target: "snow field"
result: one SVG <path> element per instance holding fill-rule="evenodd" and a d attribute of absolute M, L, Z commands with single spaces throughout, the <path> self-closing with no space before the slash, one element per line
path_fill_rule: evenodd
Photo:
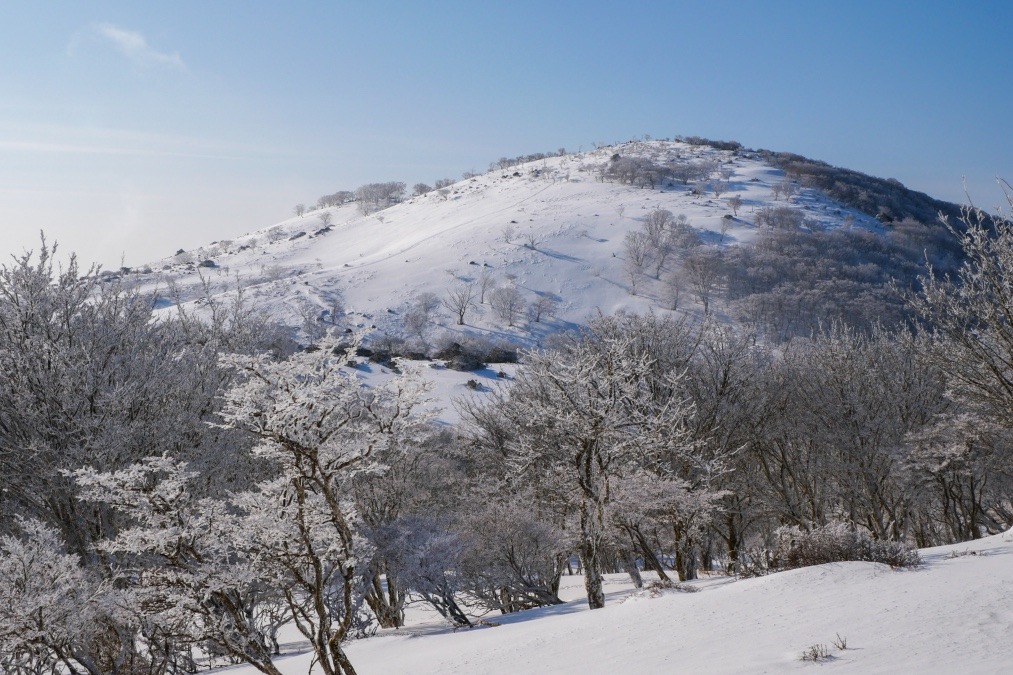
<path fill-rule="evenodd" d="M 1013 535 L 1013 531 L 976 541 L 922 550 L 923 567 L 898 571 L 877 563 L 837 563 L 793 570 L 753 579 L 707 578 L 687 585 L 700 592 L 668 591 L 656 598 L 646 591 L 634 593 L 625 575 L 609 575 L 607 606 L 599 611 L 586 611 L 581 576 L 564 576 L 562 596 L 568 604 L 509 615 L 484 617 L 490 625 L 456 632 L 427 621 L 426 613 L 414 612 L 412 626 L 348 644 L 347 653 L 360 675 L 433 674 L 515 675 L 519 673 L 602 674 L 625 673 L 770 673 L 828 671 L 871 673 L 1009 673 L 1013 669 Z M 285 675 L 308 674 L 311 655 L 304 653 L 278 659 Z M 826 645 L 831 657 L 819 663 L 801 661 L 802 652 L 815 644 Z M 253 675 L 252 668 L 238 667 L 227 672 Z M 839 635 L 848 643 L 844 651 L 833 646 Z"/>

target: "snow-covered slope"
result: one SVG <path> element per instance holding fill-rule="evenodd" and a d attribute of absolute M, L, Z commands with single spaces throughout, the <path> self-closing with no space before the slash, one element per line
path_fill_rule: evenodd
<path fill-rule="evenodd" d="M 772 187 L 785 179 L 782 173 L 752 156 L 671 141 L 652 141 L 613 146 L 586 153 L 547 158 L 470 178 L 369 215 L 362 215 L 354 203 L 307 213 L 254 233 L 154 262 L 131 275 L 145 288 L 164 288 L 173 281 L 186 301 L 201 295 L 201 274 L 220 293 L 241 284 L 248 299 L 293 327 L 326 316 L 339 290 L 345 297 L 346 324 L 395 331 L 407 302 L 418 293 L 431 292 L 443 298 L 449 290 L 491 274 L 495 284 L 516 286 L 527 303 L 544 296 L 556 302 L 555 317 L 540 322 L 524 321 L 509 327 L 483 303 L 467 314 L 464 327 L 446 310 L 438 323 L 450 333 L 471 332 L 531 346 L 562 326 L 583 323 L 592 312 L 667 310 L 672 304 L 663 281 L 642 274 L 634 293 L 624 266 L 624 235 L 638 228 L 654 208 L 685 215 L 707 243 L 735 245 L 755 238 L 754 214 L 761 206 L 789 204 L 774 200 Z M 668 181 L 651 189 L 600 180 L 596 169 L 614 155 L 652 159 L 656 163 L 709 161 L 728 177 L 724 194 L 693 194 L 691 185 Z M 789 201 L 813 223 L 833 227 L 850 215 L 858 226 L 878 228 L 876 220 L 844 208 L 815 192 L 803 189 Z M 691 296 L 684 292 L 680 307 L 687 311 L 699 311 Z M 734 217 L 728 200 L 735 195 L 743 201 Z"/>
<path fill-rule="evenodd" d="M 591 612 L 580 597 L 580 577 L 563 577 L 571 601 L 564 606 L 486 618 L 493 626 L 457 631 L 418 625 L 349 644 L 348 654 L 360 675 L 432 674 L 511 675 L 534 673 L 767 673 L 829 671 L 872 673 L 1009 673 L 1013 665 L 1013 531 L 973 542 L 921 551 L 925 563 L 918 569 L 900 571 L 875 563 L 835 563 L 737 581 L 725 578 L 695 582 L 696 593 L 670 591 L 655 598 L 648 592 L 632 594 L 622 577 L 611 577 L 607 607 Z M 309 673 L 310 656 L 293 642 L 290 655 L 277 661 L 286 675 Z M 814 645 L 824 645 L 831 657 L 818 663 L 802 661 L 800 655 Z M 847 649 L 839 650 L 833 642 L 844 639 Z M 227 672 L 254 673 L 250 668 L 238 668 Z"/>

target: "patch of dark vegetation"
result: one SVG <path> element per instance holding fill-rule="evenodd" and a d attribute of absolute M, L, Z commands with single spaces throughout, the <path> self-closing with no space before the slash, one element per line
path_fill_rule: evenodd
<path fill-rule="evenodd" d="M 910 219 L 926 225 L 938 224 L 940 214 L 954 223 L 958 223 L 960 216 L 960 207 L 955 204 L 935 199 L 924 193 L 909 189 L 895 179 L 878 178 L 856 171 L 833 166 L 823 162 L 792 153 L 758 150 L 758 156 L 803 185 L 817 189 L 844 205 L 875 218 L 887 224 Z"/>
<path fill-rule="evenodd" d="M 433 358 L 445 360 L 448 368 L 460 371 L 473 371 L 483 368 L 489 363 L 516 363 L 518 358 L 516 347 L 507 343 L 495 342 L 481 337 L 471 337 L 456 341 L 444 342 L 436 347 L 432 354 Z"/>
<path fill-rule="evenodd" d="M 915 320 L 900 291 L 916 290 L 927 259 L 938 273 L 953 273 L 959 266 L 963 256 L 956 238 L 943 226 L 928 226 L 909 219 L 898 223 L 883 235 L 856 228 L 827 230 L 780 229 L 763 231 L 752 246 L 728 248 L 721 253 L 727 300 L 733 316 L 777 341 L 810 334 L 820 326 L 840 322 L 865 331 L 878 324 L 893 325 Z"/>

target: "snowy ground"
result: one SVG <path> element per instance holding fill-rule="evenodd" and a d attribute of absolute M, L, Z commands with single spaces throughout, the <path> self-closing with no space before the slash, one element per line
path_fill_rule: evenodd
<path fill-rule="evenodd" d="M 917 673 L 1013 673 L 1013 535 L 1012 531 L 975 542 L 924 550 L 921 569 L 898 571 L 874 563 L 836 563 L 743 580 L 712 578 L 693 583 L 699 593 L 669 592 L 659 597 L 633 593 L 623 576 L 611 577 L 606 608 L 592 612 L 584 608 L 579 577 L 564 577 L 566 606 L 485 618 L 500 625 L 453 632 L 417 612 L 412 627 L 352 643 L 347 651 L 360 675 L 435 674 L 516 675 L 520 673 L 771 673 L 794 672 Z M 278 659 L 285 675 L 308 674 L 311 657 L 305 651 Z M 802 652 L 815 644 L 825 645 L 832 657 L 819 663 L 801 661 Z M 253 675 L 252 668 L 238 667 L 224 670 L 232 675 Z M 833 646 L 838 636 L 847 641 L 845 651 Z M 306 647 L 293 644 L 293 653 Z"/>

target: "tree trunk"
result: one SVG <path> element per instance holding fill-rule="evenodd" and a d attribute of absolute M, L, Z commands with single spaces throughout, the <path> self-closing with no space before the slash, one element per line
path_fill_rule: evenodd
<path fill-rule="evenodd" d="M 589 607 L 591 609 L 603 608 L 605 604 L 604 599 L 602 575 L 600 571 L 598 558 L 594 544 L 583 542 L 580 547 L 580 556 L 584 574 L 585 585 Z"/>
<path fill-rule="evenodd" d="M 639 528 L 635 528 L 632 532 L 638 548 L 644 560 L 645 569 L 649 569 L 656 572 L 660 580 L 664 582 L 669 582 L 671 581 L 645 535 L 641 532 Z"/>
<path fill-rule="evenodd" d="M 399 628 L 404 625 L 403 594 L 400 590 L 396 581 L 388 576 L 386 580 L 386 593 L 384 589 L 384 582 L 379 572 L 374 572 L 369 581 L 369 585 L 365 594 L 364 599 L 376 617 L 379 624 L 382 628 Z"/>
<path fill-rule="evenodd" d="M 636 589 L 642 589 L 644 585 L 643 580 L 638 567 L 637 562 L 631 551 L 627 549 L 623 549 L 620 554 L 624 566 L 626 571 L 629 575 Z"/>
<path fill-rule="evenodd" d="M 605 604 L 603 588 L 601 549 L 602 515 L 596 504 L 586 497 L 581 501 L 580 514 L 581 538 L 578 550 L 584 572 L 585 585 L 589 607 L 591 609 L 603 608 Z"/>

